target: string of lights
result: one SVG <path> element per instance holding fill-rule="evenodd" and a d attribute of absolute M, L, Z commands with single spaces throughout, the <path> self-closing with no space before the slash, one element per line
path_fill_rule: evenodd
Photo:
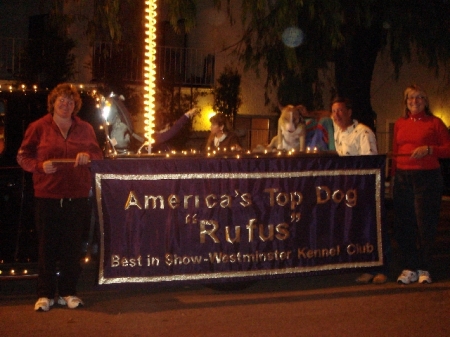
<path fill-rule="evenodd" d="M 154 143 L 153 137 L 153 132 L 155 124 L 155 118 L 154 114 L 155 110 L 155 97 L 156 65 L 155 66 L 156 54 L 156 10 L 157 6 L 155 0 L 146 0 L 146 22 L 145 26 L 146 30 L 146 39 L 145 62 L 144 77 L 145 75 L 145 93 L 144 97 L 145 115 L 145 126 L 144 128 L 146 137 L 148 141 L 148 153 L 151 153 L 152 144 Z"/>

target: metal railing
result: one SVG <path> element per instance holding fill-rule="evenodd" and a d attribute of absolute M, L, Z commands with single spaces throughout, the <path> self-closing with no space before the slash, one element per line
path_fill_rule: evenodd
<path fill-rule="evenodd" d="M 102 81 L 106 78 L 111 78 L 111 74 L 117 78 L 121 79 L 127 82 L 133 82 L 142 83 L 144 80 L 144 61 L 143 52 L 139 49 L 132 45 L 120 44 L 122 45 L 115 45 L 112 43 L 99 41 L 101 42 L 95 42 L 92 51 L 92 79 L 95 81 Z"/>
<path fill-rule="evenodd" d="M 0 37 L 0 79 L 8 80 L 18 78 L 21 72 L 21 54 L 23 53 L 27 40 L 18 38 L 4 38 Z"/>
<path fill-rule="evenodd" d="M 157 48 L 156 63 L 157 61 L 157 77 L 162 81 L 176 84 L 187 85 L 212 87 L 214 84 L 214 74 L 215 58 L 214 54 L 208 53 L 203 50 L 191 48 L 184 48 L 166 47 L 162 46 Z"/>
<path fill-rule="evenodd" d="M 215 55 L 200 49 L 158 46 L 156 56 L 156 70 L 157 80 L 175 85 L 186 86 L 212 87 L 214 83 L 214 75 Z M 111 43 L 99 42 L 95 42 L 93 49 L 93 79 L 100 81 L 108 75 L 107 73 L 113 71 L 127 82 L 144 82 L 144 62 L 143 51 L 136 49 L 135 46 L 123 44 L 118 46 Z"/>
<path fill-rule="evenodd" d="M 376 134 L 377 144 L 378 153 L 382 154 L 386 154 L 392 151 L 392 137 L 393 135 L 389 132 L 379 132 L 379 130 Z"/>
<path fill-rule="evenodd" d="M 179 86 L 213 87 L 215 79 L 215 55 L 205 50 L 193 48 L 183 48 L 163 46 L 157 46 L 156 69 L 157 80 Z M 131 83 L 142 84 L 144 80 L 144 52 L 139 46 L 128 44 L 117 45 L 107 42 L 95 42 L 92 48 L 92 55 L 91 71 L 92 75 L 92 80 L 100 82 L 107 77 L 111 78 L 111 74 L 118 79 Z M 30 39 L 0 37 L 0 80 L 12 80 L 22 78 L 23 62 L 22 57 Z M 75 65 L 80 64 L 81 60 L 75 60 Z"/>

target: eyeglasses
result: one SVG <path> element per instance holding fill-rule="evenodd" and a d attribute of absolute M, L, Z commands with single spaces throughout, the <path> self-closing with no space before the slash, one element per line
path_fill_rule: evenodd
<path fill-rule="evenodd" d="M 411 101 L 417 99 L 417 100 L 421 100 L 425 98 L 425 97 L 420 95 L 418 96 L 407 97 L 407 100 Z"/>

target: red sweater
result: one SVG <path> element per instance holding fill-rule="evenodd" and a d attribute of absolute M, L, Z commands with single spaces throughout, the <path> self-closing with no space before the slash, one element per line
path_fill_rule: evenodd
<path fill-rule="evenodd" d="M 394 153 L 392 168 L 392 174 L 395 174 L 395 169 L 410 170 L 428 170 L 440 168 L 439 158 L 445 158 L 450 157 L 450 135 L 447 128 L 440 118 L 419 113 L 415 118 L 408 117 L 406 118 L 402 117 L 396 121 L 394 128 L 393 153 Z M 419 159 L 409 157 L 418 146 L 430 146 L 431 154 Z"/>
<path fill-rule="evenodd" d="M 62 198 L 81 198 L 88 197 L 92 183 L 89 165 L 80 165 L 74 168 L 74 163 L 55 164 L 59 166 L 54 174 L 46 174 L 43 170 L 43 162 L 50 159 L 75 159 L 79 152 L 88 152 L 91 160 L 102 159 L 103 155 L 98 143 L 92 126 L 78 117 L 74 117 L 66 139 L 64 139 L 51 114 L 48 114 L 29 125 L 26 132 L 17 156 L 17 161 L 22 168 L 27 171 L 33 173 L 34 193 L 36 197 L 61 199 Z"/>

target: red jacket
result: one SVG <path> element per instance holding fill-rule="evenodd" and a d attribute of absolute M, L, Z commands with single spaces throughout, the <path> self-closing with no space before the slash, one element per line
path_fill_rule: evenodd
<path fill-rule="evenodd" d="M 450 157 L 450 137 L 449 132 L 442 120 L 436 117 L 422 114 L 420 118 L 401 118 L 396 121 L 394 128 L 393 155 L 394 154 L 392 173 L 395 174 L 395 169 L 410 170 L 428 170 L 440 168 L 439 158 L 446 158 Z M 432 154 L 419 159 L 415 159 L 410 157 L 413 151 L 420 146 L 430 146 Z"/>
<path fill-rule="evenodd" d="M 67 163 L 57 164 L 58 168 L 56 172 L 52 174 L 46 174 L 43 170 L 43 162 L 52 159 L 75 159 L 78 152 L 88 152 L 91 160 L 102 159 L 103 155 L 98 143 L 92 126 L 78 117 L 73 117 L 72 125 L 65 140 L 62 135 L 51 114 L 48 114 L 29 125 L 26 131 L 20 148 L 17 157 L 17 161 L 22 168 L 27 171 L 33 173 L 34 193 L 36 197 L 45 198 L 81 198 L 88 197 L 91 186 L 91 174 L 89 165 L 80 165 L 74 168 L 74 163 Z"/>

